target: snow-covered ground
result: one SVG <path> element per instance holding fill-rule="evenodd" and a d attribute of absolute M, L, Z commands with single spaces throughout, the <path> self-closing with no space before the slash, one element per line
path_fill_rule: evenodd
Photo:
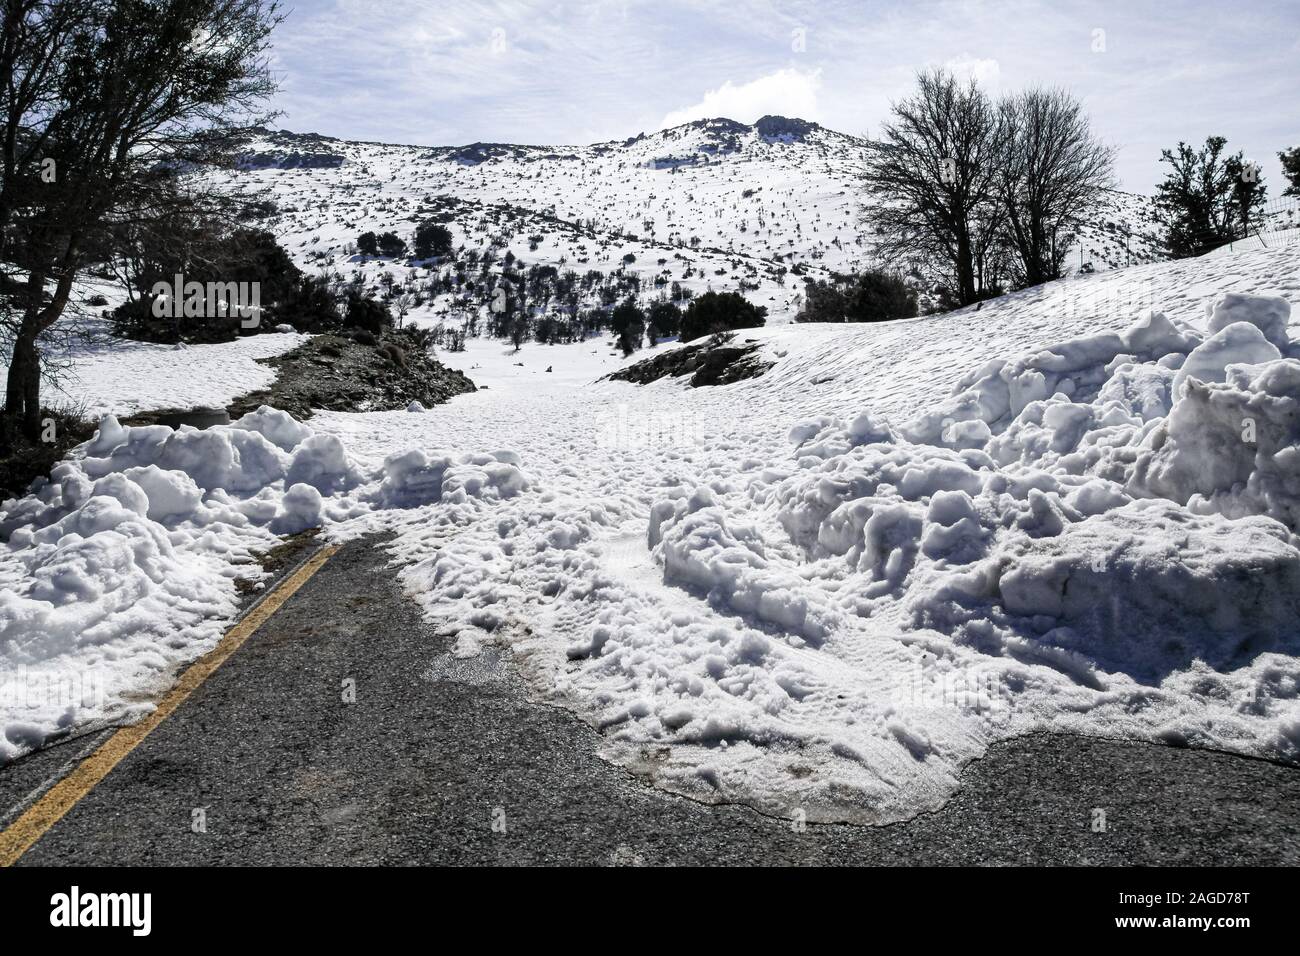
<path fill-rule="evenodd" d="M 434 147 L 356 142 L 281 132 L 257 138 L 250 146 L 248 166 L 229 180 L 238 189 L 271 196 L 278 209 L 266 224 L 305 271 L 334 271 L 378 289 L 381 275 L 427 279 L 426 262 L 413 269 L 407 260 L 356 256 L 347 251 L 363 231 L 393 231 L 409 242 L 417 221 L 445 215 L 458 247 L 558 269 L 636 276 L 646 298 L 668 291 L 674 282 L 695 295 L 710 290 L 739 291 L 769 311 L 771 324 L 792 320 L 802 304 L 803 280 L 858 270 L 873 262 L 859 184 L 868 141 L 796 119 L 769 117 L 750 125 L 723 119 L 701 120 L 623 141 L 579 146 L 531 146 L 504 144 Z M 1148 198 L 1118 191 L 1108 193 L 1067 251 L 1065 268 L 1100 271 L 1161 258 L 1154 208 Z M 464 309 L 445 293 L 413 309 L 411 318 L 459 324 Z"/>
<path fill-rule="evenodd" d="M 295 332 L 272 332 L 239 338 L 234 341 L 196 346 L 159 344 L 127 340 L 113 336 L 111 322 L 101 316 L 125 301 L 124 293 L 117 283 L 89 276 L 77 285 L 72 296 L 76 306 L 59 324 L 46 345 L 46 377 L 41 402 L 71 412 L 91 422 L 106 414 L 127 417 L 147 411 L 203 407 L 223 408 L 239 397 L 268 387 L 276 379 L 274 369 L 257 361 L 285 353 L 309 337 Z M 7 380 L 8 363 L 0 363 L 0 390 Z M 98 296 L 106 305 L 91 307 L 86 303 Z"/>
<path fill-rule="evenodd" d="M 107 674 L 98 708 L 3 705 L 4 754 L 18 753 L 62 726 L 131 708 L 179 662 L 210 645 L 233 609 L 235 575 L 257 576 L 246 556 L 281 532 L 323 521 L 335 539 L 391 527 L 395 565 L 407 589 L 465 656 L 490 643 L 508 650 L 540 697 L 576 712 L 603 731 L 607 756 L 676 791 L 820 819 L 897 820 L 938 804 L 951 793 L 961 767 L 998 739 L 1040 728 L 1185 743 L 1293 759 L 1300 753 L 1300 352 L 1287 318 L 1300 300 L 1300 249 L 1289 247 L 1147 266 L 1066 280 L 940 317 L 872 326 L 778 326 L 747 332 L 777 364 L 759 379 L 695 391 L 672 379 L 643 387 L 592 380 L 623 364 L 606 342 L 550 346 L 476 342 L 442 358 L 489 387 L 426 411 L 317 415 L 307 427 L 269 413 L 205 432 L 106 428 L 39 495 L 5 509 L 0 664 L 6 673 Z"/>
<path fill-rule="evenodd" d="M 256 361 L 285 353 L 309 337 L 298 333 L 266 333 L 208 345 L 165 345 L 116 339 L 99 341 L 98 345 L 76 345 L 69 355 L 60 357 L 68 366 L 53 383 L 43 400 L 53 405 L 71 407 L 92 421 L 107 413 L 124 417 L 147 411 L 171 408 L 223 408 L 240 396 L 269 387 L 275 379 L 275 369 Z M 0 384 L 7 379 L 7 369 L 0 369 Z"/>
<path fill-rule="evenodd" d="M 1265 233 L 1252 235 L 1221 247 L 1213 251 L 1208 255 L 1228 255 L 1234 252 L 1266 248 L 1273 248 L 1289 246 L 1300 244 L 1300 226 L 1290 226 L 1272 230 Z"/>

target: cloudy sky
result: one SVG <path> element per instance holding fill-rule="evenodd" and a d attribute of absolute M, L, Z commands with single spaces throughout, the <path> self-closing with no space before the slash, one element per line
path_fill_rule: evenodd
<path fill-rule="evenodd" d="M 890 101 L 908 93 L 916 69 L 939 64 L 973 74 L 994 93 L 1039 83 L 1065 86 L 1085 100 L 1100 136 L 1119 147 L 1119 174 L 1126 188 L 1147 192 L 1160 176 L 1159 149 L 1217 133 L 1263 165 L 1272 197 L 1281 192 L 1276 151 L 1300 142 L 1300 5 L 1296 0 L 982 0 L 586 0 L 582 2 L 499 0 L 286 0 L 290 11 L 275 40 L 274 63 L 282 82 L 280 126 L 348 138 L 439 145 L 479 140 L 544 144 L 585 143 L 625 137 L 709 115 L 749 122 L 766 113 L 800 116 L 846 132 L 870 135 L 887 114 Z"/>

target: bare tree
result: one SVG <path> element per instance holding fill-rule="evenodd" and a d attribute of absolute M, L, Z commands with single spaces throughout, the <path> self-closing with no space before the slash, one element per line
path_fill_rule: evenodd
<path fill-rule="evenodd" d="M 961 81 L 942 69 L 918 73 L 916 94 L 893 105 L 891 121 L 883 125 L 881 141 L 873 145 L 863 183 L 874 196 L 866 217 L 874 232 L 876 254 L 896 265 L 906 264 L 936 271 L 957 305 L 975 303 L 998 278 L 981 271 L 980 263 L 990 261 L 988 244 L 996 241 L 999 214 L 996 202 L 996 162 L 1000 151 L 998 113 L 973 80 Z"/>
<path fill-rule="evenodd" d="M 254 112 L 274 88 L 265 54 L 270 31 L 281 19 L 275 3 L 258 0 L 3 0 L 5 31 L 0 50 L 0 150 L 5 179 L 0 185 L 0 224 L 4 245 L 0 259 L 26 280 L 18 290 L 12 278 L 1 291 L 0 314 L 11 356 L 1 427 L 6 444 L 20 434 L 34 439 L 40 428 L 41 339 L 65 313 L 76 280 L 89 266 L 112 259 L 114 229 L 125 222 L 146 220 L 174 194 L 176 177 L 194 165 L 220 162 L 251 129 L 268 118 Z"/>
<path fill-rule="evenodd" d="M 410 292 L 403 292 L 394 297 L 392 301 L 393 308 L 397 315 L 397 326 L 401 328 L 407 315 L 409 314 L 415 303 L 415 298 Z"/>
<path fill-rule="evenodd" d="M 1095 208 L 1103 192 L 1114 187 L 1114 150 L 1095 138 L 1080 102 L 1061 89 L 1033 88 L 1002 99 L 998 111 L 1001 130 L 997 141 L 1003 146 L 996 165 L 996 182 L 1008 243 L 1016 255 L 1019 285 L 1030 286 L 1060 277 L 1066 250 L 1055 241 L 1058 233 L 1078 226 L 1090 210 Z"/>

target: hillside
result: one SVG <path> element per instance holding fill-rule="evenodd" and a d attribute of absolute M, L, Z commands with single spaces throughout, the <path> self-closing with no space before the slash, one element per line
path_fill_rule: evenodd
<path fill-rule="evenodd" d="M 300 264 L 379 287 L 385 271 L 422 295 L 411 316 L 422 321 L 455 323 L 486 307 L 482 289 L 470 290 L 453 280 L 457 270 L 471 282 L 480 256 L 490 255 L 496 272 L 507 253 L 527 266 L 550 266 L 588 276 L 593 271 L 647 297 L 735 289 L 769 310 L 771 323 L 789 321 L 798 310 L 804 280 L 859 269 L 870 263 L 858 181 L 867 141 L 797 119 L 768 116 L 749 126 L 726 119 L 703 120 L 626 140 L 579 147 L 485 143 L 433 148 L 342 141 L 308 134 L 270 132 L 251 143 L 234 182 L 241 190 L 269 189 L 279 210 L 267 222 Z M 1070 244 L 1068 270 L 1098 271 L 1160 259 L 1150 201 L 1117 191 Z M 405 259 L 357 258 L 353 244 L 361 233 L 391 231 L 408 240 L 417 221 L 441 217 L 453 231 L 455 244 L 471 250 L 470 269 L 423 264 L 413 273 Z M 597 283 L 588 280 L 571 303 L 562 293 L 535 304 L 538 313 L 604 304 Z"/>

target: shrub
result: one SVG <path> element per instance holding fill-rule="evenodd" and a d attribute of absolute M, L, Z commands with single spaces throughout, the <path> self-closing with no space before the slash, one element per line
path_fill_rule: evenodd
<path fill-rule="evenodd" d="M 912 317 L 918 314 L 916 292 L 898 275 L 886 271 L 869 270 L 855 276 L 838 278 L 834 283 L 819 281 L 807 284 L 804 309 L 795 317 L 797 322 L 870 322 Z"/>
<path fill-rule="evenodd" d="M 274 234 L 266 230 L 238 229 L 222 245 L 212 278 L 222 281 L 259 282 L 261 305 L 265 308 L 292 294 L 304 274 L 294 264 L 290 255 L 279 243 Z"/>
<path fill-rule="evenodd" d="M 383 344 L 380 348 L 380 352 L 395 365 L 402 368 L 406 368 L 408 364 L 406 352 L 399 346 L 391 342 Z"/>
<path fill-rule="evenodd" d="M 379 251 L 383 256 L 395 258 L 405 254 L 407 247 L 405 241 L 392 232 L 386 232 L 379 236 L 377 242 Z"/>
<path fill-rule="evenodd" d="M 127 300 L 113 310 L 109 317 L 112 333 L 116 336 L 138 341 L 157 342 L 175 342 L 179 340 L 177 332 L 178 319 L 161 319 L 154 316 L 152 311 L 153 297 L 143 296 L 139 298 Z"/>
<path fill-rule="evenodd" d="M 763 327 L 767 312 L 765 307 L 755 306 L 737 292 L 722 293 L 709 291 L 693 300 L 682 317 L 680 336 L 681 341 L 689 341 L 706 334 L 737 329 Z"/>
<path fill-rule="evenodd" d="M 410 341 L 412 350 L 423 353 L 428 351 L 435 343 L 437 335 L 434 329 L 416 326 L 408 326 L 401 330 L 402 334 Z"/>
<path fill-rule="evenodd" d="M 51 469 L 77 445 L 93 437 L 96 426 L 84 417 L 84 408 L 58 408 L 42 407 L 40 416 L 43 426 L 50 419 L 54 420 L 53 441 L 30 440 L 20 434 L 13 437 L 5 455 L 0 458 L 0 500 L 23 495 L 35 479 L 48 477 Z"/>
<path fill-rule="evenodd" d="M 274 201 L 267 199 L 262 199 L 249 202 L 238 211 L 238 219 L 242 221 L 250 221 L 270 218 L 278 214 L 280 208 Z"/>
<path fill-rule="evenodd" d="M 237 229 L 225 235 L 207 235 L 193 245 L 177 242 L 167 249 L 167 259 L 151 256 L 151 249 L 136 253 L 143 265 L 132 284 L 137 296 L 117 307 L 109 317 L 116 335 L 143 341 L 209 343 L 234 340 L 239 335 L 266 331 L 281 319 L 287 303 L 296 297 L 304 276 L 271 232 L 257 229 Z M 257 327 L 243 328 L 240 318 L 232 315 L 170 316 L 156 317 L 152 314 L 155 283 L 171 285 L 177 272 L 188 282 L 255 284 L 263 317 Z"/>
<path fill-rule="evenodd" d="M 359 254 L 369 256 L 377 256 L 379 253 L 378 238 L 374 232 L 368 231 L 359 236 L 356 243 Z"/>
<path fill-rule="evenodd" d="M 298 331 L 321 332 L 338 329 L 342 323 L 342 316 L 329 288 L 329 282 L 323 277 L 304 276 L 294 288 L 264 316 L 263 324 L 272 327 L 283 322 L 291 323 Z"/>
<path fill-rule="evenodd" d="M 343 326 L 376 334 L 393 327 L 394 320 L 386 305 L 375 299 L 358 295 L 349 298 Z"/>
<path fill-rule="evenodd" d="M 661 338 L 677 334 L 681 327 L 682 315 L 682 310 L 670 301 L 660 301 L 651 306 L 648 317 L 649 330 L 652 341 Z"/>
<path fill-rule="evenodd" d="M 416 258 L 425 259 L 449 255 L 452 251 L 453 245 L 453 239 L 452 234 L 446 226 L 433 220 L 427 220 L 418 225 L 415 231 L 413 247 Z"/>
<path fill-rule="evenodd" d="M 629 355 L 640 346 L 645 329 L 645 313 L 636 305 L 635 300 L 630 297 L 613 310 L 610 321 L 611 329 L 617 334 L 619 346 L 625 355 Z"/>

